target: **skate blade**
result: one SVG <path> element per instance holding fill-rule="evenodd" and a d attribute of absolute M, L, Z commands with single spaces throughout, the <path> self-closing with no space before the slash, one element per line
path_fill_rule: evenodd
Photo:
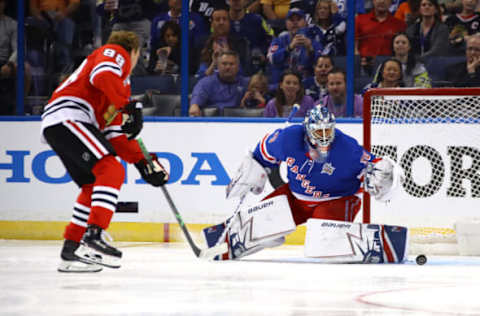
<path fill-rule="evenodd" d="M 75 255 L 77 255 L 81 261 L 86 263 L 95 264 L 111 268 L 117 269 L 121 267 L 120 258 L 118 258 L 101 253 L 89 247 L 82 244 L 75 252 Z"/>
<path fill-rule="evenodd" d="M 60 264 L 57 269 L 58 272 L 67 273 L 93 273 L 102 271 L 103 269 L 102 267 L 96 264 L 86 263 L 79 261 L 70 261 L 62 260 Z"/>

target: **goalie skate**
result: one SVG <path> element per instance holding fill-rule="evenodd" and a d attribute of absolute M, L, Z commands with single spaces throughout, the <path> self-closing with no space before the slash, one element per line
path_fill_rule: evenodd
<path fill-rule="evenodd" d="M 119 268 L 122 255 L 121 251 L 112 246 L 105 240 L 105 236 L 108 236 L 111 241 L 111 239 L 107 233 L 103 229 L 96 225 L 89 225 L 79 247 L 75 252 L 82 262 L 96 264 L 111 268 Z"/>
<path fill-rule="evenodd" d="M 211 226 L 203 229 L 203 234 L 208 248 L 210 248 L 214 247 L 225 229 L 226 225 L 225 223 L 219 223 L 221 224 Z M 225 260 L 229 258 L 223 259 L 223 257 L 228 253 L 224 253 L 226 254 L 219 255 L 214 257 L 213 260 Z M 226 220 L 230 220 L 230 218 Z"/>
<path fill-rule="evenodd" d="M 69 240 L 65 240 L 64 243 L 61 254 L 61 262 L 57 269 L 59 272 L 76 273 L 83 273 L 100 272 L 103 268 L 96 264 L 89 263 L 83 262 L 79 256 L 75 255 L 75 251 L 76 251 L 80 244 L 80 243 L 73 241 Z"/>
<path fill-rule="evenodd" d="M 282 237 L 248 247 L 246 244 L 247 238 L 249 234 L 249 227 L 242 233 L 240 232 L 232 232 L 231 230 L 227 233 L 224 241 L 228 247 L 228 251 L 221 255 L 215 256 L 212 260 L 231 260 L 238 259 L 245 256 L 253 254 L 265 248 L 275 247 L 284 243 L 284 237 Z M 203 232 L 208 248 L 214 247 L 231 219 L 230 217 L 226 222 L 220 224 L 205 228 Z"/>

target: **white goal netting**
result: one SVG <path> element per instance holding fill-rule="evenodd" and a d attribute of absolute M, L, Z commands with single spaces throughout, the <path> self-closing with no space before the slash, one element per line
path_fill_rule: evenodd
<path fill-rule="evenodd" d="M 410 229 L 411 252 L 419 252 L 445 254 L 457 254 L 455 223 L 459 221 L 467 221 L 480 216 L 480 89 L 374 89 L 366 93 L 364 101 L 364 145 L 378 156 L 388 156 L 399 163 L 405 172 L 405 180 L 401 191 L 392 202 L 387 205 L 372 200 L 370 205 L 366 204 L 366 215 L 370 215 L 370 222 L 405 225 Z"/>

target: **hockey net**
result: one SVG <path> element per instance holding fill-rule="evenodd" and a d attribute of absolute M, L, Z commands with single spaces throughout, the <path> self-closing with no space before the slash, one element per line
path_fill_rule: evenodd
<path fill-rule="evenodd" d="M 405 173 L 403 188 L 388 205 L 377 201 L 365 194 L 363 220 L 367 222 L 407 226 L 410 232 L 410 241 L 409 248 L 411 253 L 444 254 L 459 254 L 456 226 L 460 222 L 477 221 L 480 213 L 480 89 L 433 89 L 370 89 L 364 96 L 364 147 L 378 156 L 388 156 L 400 164 Z"/>

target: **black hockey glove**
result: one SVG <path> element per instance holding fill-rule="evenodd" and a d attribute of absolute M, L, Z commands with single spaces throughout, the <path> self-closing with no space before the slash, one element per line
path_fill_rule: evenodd
<path fill-rule="evenodd" d="M 132 101 L 126 105 L 123 110 L 123 113 L 127 113 L 128 117 L 122 124 L 122 132 L 127 134 L 128 139 L 134 139 L 139 134 L 143 127 L 143 117 L 142 110 L 143 106 L 141 102 L 136 101 Z"/>
<path fill-rule="evenodd" d="M 135 166 L 138 170 L 144 180 L 148 183 L 155 187 L 161 186 L 168 182 L 169 176 L 168 172 L 165 169 L 160 163 L 157 158 L 157 157 L 154 153 L 150 153 L 153 165 L 153 169 L 145 158 L 135 164 Z"/>

